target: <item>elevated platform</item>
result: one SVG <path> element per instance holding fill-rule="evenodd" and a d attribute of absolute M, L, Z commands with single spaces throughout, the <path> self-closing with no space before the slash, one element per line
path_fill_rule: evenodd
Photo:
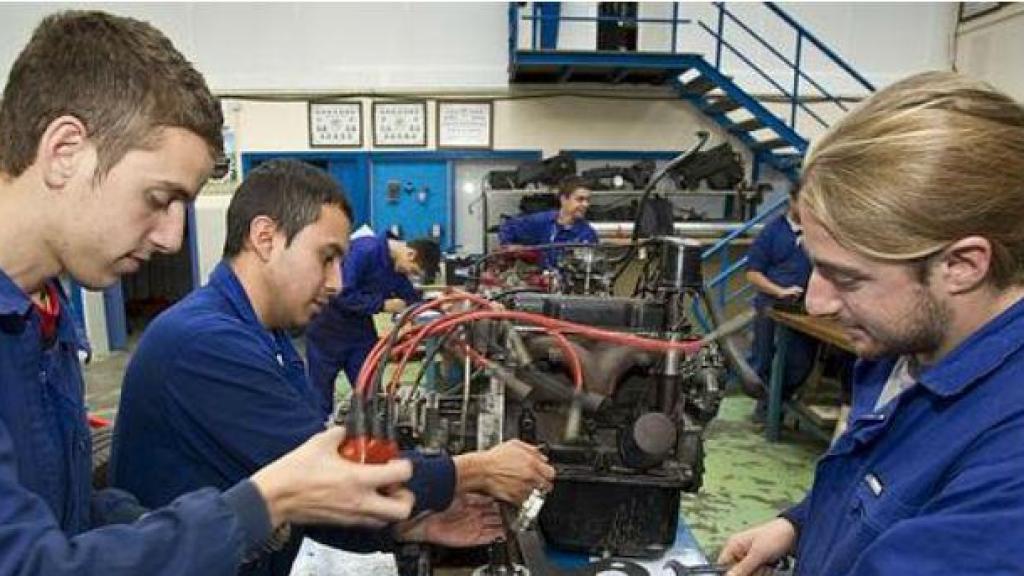
<path fill-rule="evenodd" d="M 517 50 L 511 59 L 509 73 L 510 81 L 516 83 L 590 83 L 667 85 L 694 66 L 700 55 L 687 53 L 546 50 Z"/>

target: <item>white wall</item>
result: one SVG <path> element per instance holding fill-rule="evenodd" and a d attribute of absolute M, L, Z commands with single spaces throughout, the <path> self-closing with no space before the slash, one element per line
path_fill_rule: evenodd
<path fill-rule="evenodd" d="M 162 29 L 199 68 L 216 91 L 340 91 L 409 88 L 494 88 L 506 86 L 508 17 L 506 2 L 424 3 L 250 3 L 181 3 L 155 3 L 89 4 L 94 8 L 145 19 Z M 953 3 L 806 3 L 782 4 L 796 18 L 873 81 L 883 84 L 914 71 L 949 67 Z M 6 78 L 9 66 L 41 17 L 55 10 L 81 6 L 68 3 L 0 3 L 0 76 Z M 735 11 L 787 56 L 792 53 L 792 33 L 760 4 L 729 3 L 729 9 Z M 594 23 L 562 23 L 560 34 L 566 48 L 593 49 Z M 679 29 L 680 48 L 688 50 L 708 50 L 711 38 L 692 23 Z M 680 17 L 703 20 L 714 29 L 715 13 L 709 2 L 680 3 Z M 657 39 L 671 36 L 663 25 L 641 32 L 641 45 L 657 50 Z M 564 14 L 594 15 L 596 3 L 565 3 Z M 670 3 L 645 3 L 640 12 L 646 16 L 671 14 Z M 792 77 L 780 67 L 769 65 L 771 56 L 750 52 L 782 81 Z M 812 70 L 827 76 L 833 69 L 816 69 L 815 56 L 808 54 Z M 755 44 L 737 35 L 738 45 L 747 49 Z M 528 47 L 528 33 L 520 36 Z"/>
<path fill-rule="evenodd" d="M 989 82 L 1018 100 L 1024 102 L 1024 4 L 1009 4 L 994 13 L 963 23 L 958 30 L 956 61 L 957 70 Z"/>
<path fill-rule="evenodd" d="M 233 191 L 237 187 L 236 183 L 218 184 L 207 184 L 195 202 L 195 212 L 197 227 L 197 244 L 199 283 L 206 284 L 210 274 L 215 266 L 220 262 L 226 234 L 226 213 Z"/>
<path fill-rule="evenodd" d="M 279 2 L 182 3 L 155 3 L 89 4 L 90 9 L 100 9 L 148 20 L 166 33 L 203 73 L 215 91 L 256 90 L 334 90 L 392 87 L 493 87 L 505 85 L 507 57 L 507 5 L 499 2 L 457 3 L 303 3 Z M 0 4 L 0 74 L 6 79 L 9 66 L 41 17 L 58 9 L 82 7 L 66 3 Z"/>
<path fill-rule="evenodd" d="M 355 93 L 374 94 L 454 92 L 495 97 L 495 149 L 539 149 L 547 156 L 561 149 L 642 150 L 677 150 L 687 146 L 696 130 L 710 125 L 685 102 L 562 98 L 507 100 L 501 98 L 530 91 L 507 86 L 507 2 L 446 3 L 235 3 L 186 3 L 90 4 L 89 9 L 102 9 L 150 21 L 166 33 L 205 76 L 212 89 L 222 95 Z M 953 4 L 917 3 L 912 4 L 806 3 L 783 6 L 873 82 L 881 85 L 921 69 L 949 68 Z M 306 103 L 228 101 L 225 119 L 235 132 L 238 151 L 308 150 Z M 71 3 L 0 3 L 0 82 L 5 82 L 11 64 L 41 17 L 56 10 L 82 7 Z M 999 57 L 1021 69 L 1019 21 L 1006 31 L 996 27 L 963 41 L 962 66 L 996 79 L 1006 68 L 989 64 L 993 51 L 1007 43 L 1009 53 Z M 230 196 L 206 192 L 197 204 L 201 280 L 205 280 L 222 249 L 224 211 Z M 742 16 L 788 57 L 792 50 L 792 34 L 760 5 L 729 3 L 729 8 Z M 563 24 L 559 33 L 566 48 L 593 49 L 594 23 Z M 679 49 L 710 52 L 710 37 L 692 24 L 678 27 Z M 755 41 L 740 39 L 736 42 L 785 87 L 792 83 L 791 74 L 751 48 Z M 640 44 L 644 49 L 667 50 L 671 31 L 664 27 L 640 30 Z M 94 341 L 101 342 L 102 298 L 87 297 L 86 316 Z M 702 19 L 714 29 L 715 13 L 708 3 L 681 3 L 680 17 Z M 724 71 L 753 92 L 766 90 L 751 77 L 734 68 L 735 58 L 724 58 Z M 465 231 L 479 225 L 461 199 L 457 201 L 459 241 L 466 241 Z M 829 78 L 832 74 L 810 50 L 806 59 L 812 76 Z M 671 15 L 670 3 L 644 3 L 640 11 L 643 16 Z M 595 2 L 565 4 L 563 14 L 594 15 Z M 617 96 L 641 96 L 639 88 L 621 87 Z M 851 89 L 847 84 L 829 86 L 840 93 Z M 430 119 L 430 147 L 434 137 Z"/>

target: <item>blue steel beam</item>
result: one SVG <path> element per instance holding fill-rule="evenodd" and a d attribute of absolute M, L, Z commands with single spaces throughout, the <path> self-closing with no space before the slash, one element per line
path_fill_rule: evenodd
<path fill-rule="evenodd" d="M 527 51 L 517 51 L 516 56 L 518 67 L 534 65 L 559 66 L 572 66 L 577 68 L 596 67 L 619 68 L 658 68 L 671 71 L 676 69 L 685 70 L 702 58 L 698 54 L 684 53 L 675 54 L 665 53 L 641 53 L 554 51 L 539 52 Z"/>

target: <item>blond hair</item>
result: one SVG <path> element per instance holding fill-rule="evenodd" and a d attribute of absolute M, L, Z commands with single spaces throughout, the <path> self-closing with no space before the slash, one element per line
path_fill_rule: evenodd
<path fill-rule="evenodd" d="M 1024 107 L 982 82 L 949 72 L 930 72 L 909 77 L 874 94 L 833 127 L 812 148 L 805 160 L 799 204 L 821 222 L 841 246 L 871 258 L 889 261 L 912 261 L 933 255 L 958 239 L 975 235 L 987 238 L 994 248 L 989 278 L 998 288 L 1024 282 Z"/>

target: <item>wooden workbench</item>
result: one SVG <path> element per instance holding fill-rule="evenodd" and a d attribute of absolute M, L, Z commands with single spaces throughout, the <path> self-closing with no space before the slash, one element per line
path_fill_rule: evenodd
<path fill-rule="evenodd" d="M 831 319 L 813 316 L 803 313 L 783 311 L 775 308 L 768 310 L 767 315 L 776 322 L 775 337 L 775 352 L 773 359 L 768 394 L 768 409 L 766 425 L 766 438 L 773 443 L 779 439 L 783 410 L 789 411 L 802 421 L 811 419 L 794 404 L 782 401 L 784 367 L 791 329 L 808 335 L 827 345 L 834 346 L 852 354 L 856 354 L 855 350 L 839 324 Z M 815 425 L 807 428 L 826 441 L 830 439 L 829 435 L 822 433 Z"/>

